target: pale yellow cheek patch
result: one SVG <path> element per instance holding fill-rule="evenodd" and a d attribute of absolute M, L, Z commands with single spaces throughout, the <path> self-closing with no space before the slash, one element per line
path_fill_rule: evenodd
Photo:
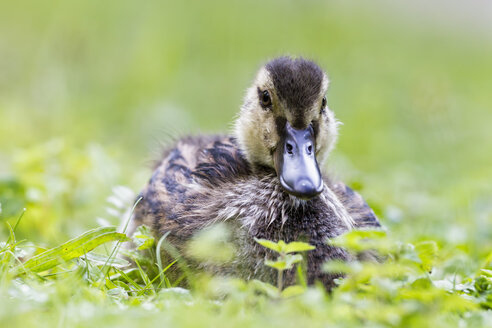
<path fill-rule="evenodd" d="M 239 135 L 239 139 L 242 146 L 249 161 L 255 163 L 260 163 L 264 165 L 272 165 L 273 161 L 271 157 L 271 151 L 276 145 L 278 141 L 278 137 L 275 128 L 275 124 L 272 113 L 266 112 L 259 108 L 255 108 L 255 109 L 243 112 L 236 124 L 236 131 Z"/>
<path fill-rule="evenodd" d="M 275 147 L 278 142 L 278 138 L 275 127 L 275 122 L 274 124 L 273 118 L 268 118 L 264 125 L 263 130 L 264 128 L 263 134 L 263 138 L 265 145 L 268 149 Z"/>
<path fill-rule="evenodd" d="M 325 118 L 320 122 L 318 135 L 317 140 L 317 150 L 318 160 L 321 164 L 325 161 L 328 155 L 334 147 L 337 139 L 338 133 L 338 123 L 335 118 L 333 112 L 327 108 L 327 112 Z"/>

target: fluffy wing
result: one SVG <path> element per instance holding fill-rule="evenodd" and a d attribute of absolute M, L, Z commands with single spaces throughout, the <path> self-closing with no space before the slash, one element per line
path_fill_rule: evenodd
<path fill-rule="evenodd" d="M 157 164 L 150 180 L 140 194 L 142 199 L 135 209 L 133 221 L 134 226 L 144 223 L 158 231 L 178 230 L 191 225 L 182 214 L 190 212 L 200 205 L 198 201 L 206 190 L 213 188 L 225 181 L 249 174 L 249 167 L 238 149 L 233 138 L 222 136 L 202 136 L 200 137 L 189 137 L 181 139 L 171 148 L 164 153 L 163 157 Z M 199 224 L 199 221 L 192 224 Z"/>
<path fill-rule="evenodd" d="M 368 205 L 360 195 L 342 182 L 338 182 L 332 185 L 333 190 L 351 215 L 355 222 L 357 228 L 381 227 L 380 223 L 372 209 Z"/>

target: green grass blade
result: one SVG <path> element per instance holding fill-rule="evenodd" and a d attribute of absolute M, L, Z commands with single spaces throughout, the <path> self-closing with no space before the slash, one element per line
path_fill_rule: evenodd
<path fill-rule="evenodd" d="M 98 246 L 108 242 L 117 241 L 121 242 L 129 239 L 125 235 L 117 232 L 115 227 L 101 227 L 88 231 L 80 236 L 69 241 L 57 247 L 48 250 L 27 260 L 23 266 L 24 270 L 36 272 L 41 272 L 52 268 L 62 263 L 81 256 L 92 250 Z M 21 271 L 22 269 L 18 268 L 17 270 Z"/>
<path fill-rule="evenodd" d="M 115 271 L 120 274 L 123 279 L 124 279 L 129 283 L 135 288 L 136 288 L 136 291 L 140 291 L 144 288 L 137 283 L 131 278 L 123 271 L 117 268 L 114 268 Z"/>
<path fill-rule="evenodd" d="M 108 258 L 108 262 L 106 263 L 105 264 L 101 270 L 105 273 L 104 276 L 104 280 L 108 277 L 110 269 L 109 265 L 109 261 L 117 255 L 118 253 L 119 248 L 121 244 L 121 241 L 120 241 L 116 243 L 116 244 L 113 248 L 111 253 L 109 257 Z M 135 209 L 138 204 L 143 198 L 144 197 L 139 197 L 135 202 L 132 207 L 129 215 L 126 221 L 125 225 L 121 234 L 125 235 L 125 240 L 130 240 L 126 235 L 127 230 L 133 214 Z"/>
<path fill-rule="evenodd" d="M 161 273 L 159 275 L 161 280 L 161 284 L 163 283 L 165 279 L 162 263 L 161 248 L 162 244 L 167 236 L 168 236 L 170 232 L 169 231 L 165 233 L 159 240 L 156 247 L 156 259 L 158 268 Z"/>
<path fill-rule="evenodd" d="M 174 260 L 165 268 L 160 271 L 159 275 L 154 278 L 151 282 L 152 283 L 154 283 L 157 278 L 160 278 L 161 280 L 161 281 L 157 287 L 157 289 L 161 287 L 162 284 L 165 283 L 166 288 L 170 288 L 171 286 L 169 283 L 169 281 L 165 275 L 164 274 L 169 268 L 177 262 L 177 260 Z"/>
<path fill-rule="evenodd" d="M 10 230 L 10 235 L 6 243 L 8 244 L 11 240 L 15 243 L 15 232 L 17 228 L 17 227 L 20 222 L 26 211 L 26 209 L 24 208 L 18 218 L 13 228 L 9 227 L 11 231 Z"/>

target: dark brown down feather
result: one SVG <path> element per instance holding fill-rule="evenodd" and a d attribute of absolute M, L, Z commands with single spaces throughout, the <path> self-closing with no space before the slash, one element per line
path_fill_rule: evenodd
<path fill-rule="evenodd" d="M 324 273 L 321 269 L 323 263 L 330 259 L 352 260 L 351 256 L 345 250 L 327 245 L 326 241 L 347 231 L 347 226 L 334 215 L 334 208 L 328 204 L 327 189 L 332 190 L 354 220 L 356 228 L 381 227 L 374 213 L 361 196 L 341 182 L 332 183 L 325 175 L 325 191 L 319 196 L 307 201 L 298 200 L 283 191 L 273 170 L 258 168 L 253 171 L 241 153 L 234 139 L 226 136 L 212 136 L 208 137 L 190 137 L 179 140 L 166 154 L 156 168 L 150 180 L 141 193 L 142 199 L 135 209 L 133 225 L 145 224 L 153 228 L 158 236 L 170 231 L 168 239 L 180 250 L 194 233 L 203 228 L 219 222 L 226 222 L 232 229 L 237 252 L 233 261 L 227 265 L 214 269 L 220 273 L 230 273 L 247 279 L 256 278 L 274 283 L 276 278 L 274 270 L 263 265 L 264 259 L 273 255 L 255 242 L 253 238 L 264 238 L 274 241 L 283 240 L 287 242 L 305 240 L 317 248 L 307 253 L 307 272 L 308 284 L 320 280 L 329 290 L 333 285 L 333 279 L 338 276 Z M 295 283 L 295 272 L 286 272 L 286 285 Z"/>

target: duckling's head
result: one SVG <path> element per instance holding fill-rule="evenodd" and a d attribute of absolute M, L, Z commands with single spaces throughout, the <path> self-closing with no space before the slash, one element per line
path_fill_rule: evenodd
<path fill-rule="evenodd" d="M 235 127 L 236 137 L 245 156 L 254 169 L 262 167 L 272 169 L 276 172 L 282 187 L 290 194 L 303 199 L 309 199 L 321 193 L 324 185 L 319 166 L 323 164 L 336 141 L 338 124 L 333 113 L 327 106 L 326 95 L 329 82 L 327 76 L 314 62 L 299 58 L 282 57 L 270 61 L 260 69 L 253 84 L 248 90 Z"/>

